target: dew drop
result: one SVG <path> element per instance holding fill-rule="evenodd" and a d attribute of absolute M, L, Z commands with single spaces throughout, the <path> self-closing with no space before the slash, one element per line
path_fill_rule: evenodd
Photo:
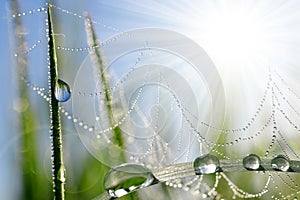
<path fill-rule="evenodd" d="M 185 191 L 189 191 L 190 190 L 190 186 L 184 186 L 183 189 Z"/>
<path fill-rule="evenodd" d="M 65 102 L 69 100 L 71 96 L 70 88 L 68 84 L 65 82 L 59 79 L 58 79 L 55 90 L 55 98 L 60 102 Z"/>
<path fill-rule="evenodd" d="M 116 167 L 110 170 L 107 174 L 104 181 L 104 187 L 107 191 L 110 196 L 114 198 L 116 198 L 120 197 L 137 190 L 157 183 L 159 182 L 153 175 L 150 171 L 150 170 L 143 166 L 135 164 L 127 164 L 127 163 Z"/>
<path fill-rule="evenodd" d="M 213 155 L 209 154 L 205 154 L 207 155 L 201 156 L 196 158 L 194 162 L 194 166 L 195 174 L 198 175 L 205 174 L 209 174 L 217 172 L 220 168 L 220 163 L 217 157 Z"/>
<path fill-rule="evenodd" d="M 257 155 L 253 154 L 251 154 L 247 156 L 243 159 L 243 166 L 248 170 L 255 170 L 259 169 L 260 165 L 260 159 Z"/>
<path fill-rule="evenodd" d="M 58 180 L 59 180 L 63 183 L 66 181 L 65 172 L 66 174 L 64 166 L 62 164 L 61 167 L 59 169 L 57 176 Z"/>
<path fill-rule="evenodd" d="M 271 164 L 273 169 L 280 171 L 284 171 L 284 172 L 288 171 L 288 170 L 290 166 L 290 164 L 286 157 L 282 155 L 278 155 L 278 156 L 273 159 L 272 158 Z"/>

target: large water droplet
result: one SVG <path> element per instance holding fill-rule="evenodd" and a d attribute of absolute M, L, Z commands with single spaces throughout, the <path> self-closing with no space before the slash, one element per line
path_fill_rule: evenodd
<path fill-rule="evenodd" d="M 243 159 L 243 166 L 248 170 L 256 170 L 260 168 L 260 159 L 257 155 L 253 154 L 251 154 L 247 156 Z"/>
<path fill-rule="evenodd" d="M 217 157 L 213 155 L 209 154 L 208 154 L 201 156 L 195 159 L 194 164 L 194 168 L 196 175 L 207 174 L 209 174 L 217 172 L 220 168 L 220 163 Z"/>
<path fill-rule="evenodd" d="M 55 90 L 55 98 L 60 102 L 65 102 L 69 100 L 71 96 L 70 88 L 68 84 L 65 82 L 59 79 L 58 79 Z"/>
<path fill-rule="evenodd" d="M 116 167 L 110 170 L 107 174 L 104 181 L 104 187 L 108 192 L 111 197 L 117 198 L 125 195 L 129 193 L 148 186 L 155 184 L 159 182 L 147 168 L 140 165 L 134 164 L 123 164 L 121 165 Z"/>
<path fill-rule="evenodd" d="M 281 155 L 278 155 L 278 156 L 273 159 L 272 158 L 271 164 L 273 169 L 281 171 L 288 171 L 288 170 L 290 166 L 290 164 L 288 160 L 285 156 Z"/>

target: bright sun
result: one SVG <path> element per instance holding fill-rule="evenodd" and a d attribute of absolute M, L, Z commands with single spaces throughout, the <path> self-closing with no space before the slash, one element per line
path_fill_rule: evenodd
<path fill-rule="evenodd" d="M 231 63 L 231 64 L 244 62 L 250 59 L 257 58 L 260 50 L 262 50 L 264 43 L 264 34 L 262 31 L 263 27 L 259 23 L 253 16 L 248 16 L 243 13 L 234 13 L 226 13 L 213 18 L 208 22 L 208 26 L 206 30 L 206 36 L 208 47 L 221 59 L 226 63 Z"/>
<path fill-rule="evenodd" d="M 255 65 L 259 62 L 265 65 L 267 60 L 264 54 L 269 51 L 270 44 L 268 44 L 270 35 L 269 24 L 270 19 L 265 17 L 265 13 L 258 9 L 251 9 L 247 6 L 242 4 L 231 4 L 231 5 L 207 6 L 205 11 L 189 20 L 194 30 L 190 32 L 193 36 L 212 58 L 216 64 L 221 69 L 225 68 L 238 71 L 242 69 L 246 66 Z"/>

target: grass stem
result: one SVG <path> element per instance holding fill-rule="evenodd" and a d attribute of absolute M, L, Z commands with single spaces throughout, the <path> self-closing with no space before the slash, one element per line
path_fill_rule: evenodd
<path fill-rule="evenodd" d="M 112 91 L 110 89 L 108 76 L 105 67 L 105 62 L 101 53 L 100 48 L 92 48 L 91 53 L 91 58 L 93 62 L 93 63 L 97 68 L 98 69 L 94 69 L 94 73 L 100 75 L 95 78 L 99 78 L 101 82 L 101 87 L 104 91 L 105 99 L 104 98 L 105 103 L 105 107 L 104 108 L 107 116 L 108 121 L 107 125 L 111 127 L 114 127 L 116 122 L 115 121 L 113 115 L 113 111 L 111 103 L 112 101 L 111 97 L 111 93 Z M 88 45 L 94 47 L 99 47 L 100 44 L 98 40 L 95 32 L 93 27 L 91 19 L 86 15 L 86 29 Z M 122 149 L 124 149 L 125 148 L 122 136 L 122 132 L 119 126 L 117 126 L 112 130 L 113 138 L 113 143 Z"/>
<path fill-rule="evenodd" d="M 51 124 L 52 140 L 53 172 L 54 196 L 56 200 L 63 200 L 64 198 L 65 169 L 63 162 L 62 136 L 61 129 L 61 124 L 59 112 L 59 101 L 55 97 L 55 89 L 57 84 L 58 78 L 57 66 L 57 62 L 54 37 L 52 19 L 50 5 L 48 5 L 48 23 L 49 37 L 48 46 L 49 56 L 50 78 L 51 99 L 50 106 L 50 116 Z"/>

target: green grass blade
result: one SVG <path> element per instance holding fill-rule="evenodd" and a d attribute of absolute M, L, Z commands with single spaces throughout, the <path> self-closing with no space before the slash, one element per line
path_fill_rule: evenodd
<path fill-rule="evenodd" d="M 116 123 L 114 119 L 113 113 L 113 109 L 111 103 L 111 93 L 108 76 L 106 72 L 106 67 L 105 62 L 102 55 L 101 50 L 99 47 L 100 42 L 99 41 L 94 30 L 92 22 L 86 13 L 85 23 L 87 38 L 88 47 L 89 46 L 98 48 L 92 48 L 90 52 L 91 59 L 94 66 L 93 66 L 96 82 L 100 79 L 101 87 L 104 91 L 105 95 L 105 106 L 101 107 L 101 111 L 102 115 L 106 115 L 105 117 L 107 120 L 107 126 L 114 127 Z M 125 150 L 125 146 L 123 137 L 122 132 L 119 126 L 116 126 L 112 131 L 112 143 L 120 148 L 120 149 Z M 133 193 L 125 196 L 123 199 L 133 200 L 134 199 L 139 199 L 139 198 L 137 193 Z M 118 159 L 125 164 L 126 160 L 126 156 L 123 150 Z M 108 157 L 109 160 L 109 154 Z"/>
<path fill-rule="evenodd" d="M 57 61 L 56 54 L 54 37 L 52 19 L 50 6 L 48 6 L 48 21 L 49 39 L 48 44 L 50 72 L 50 82 L 51 94 L 50 111 L 51 129 L 52 133 L 53 167 L 53 173 L 54 195 L 56 200 L 64 199 L 64 192 L 65 174 L 65 170 L 63 162 L 62 136 L 61 129 L 61 124 L 59 112 L 59 101 L 55 97 L 55 90 L 57 83 L 58 79 L 57 66 Z"/>
<path fill-rule="evenodd" d="M 94 48 L 90 51 L 91 55 L 91 59 L 93 63 L 94 67 L 94 72 L 97 79 L 100 79 L 105 96 L 105 107 L 102 108 L 101 112 L 106 114 L 108 116 L 106 116 L 108 120 L 108 126 L 112 127 L 115 125 L 115 121 L 113 116 L 113 112 L 111 102 L 111 93 L 109 83 L 108 76 L 105 69 L 105 63 L 103 57 L 101 53 L 100 48 Z M 86 18 L 85 22 L 86 26 L 87 40 L 89 46 L 96 47 L 94 46 L 99 46 L 99 43 L 90 18 L 87 15 Z M 123 149 L 125 148 L 124 143 L 122 136 L 122 132 L 119 126 L 118 126 L 113 129 L 113 143 Z M 99 74 L 99 76 L 96 75 Z"/>

